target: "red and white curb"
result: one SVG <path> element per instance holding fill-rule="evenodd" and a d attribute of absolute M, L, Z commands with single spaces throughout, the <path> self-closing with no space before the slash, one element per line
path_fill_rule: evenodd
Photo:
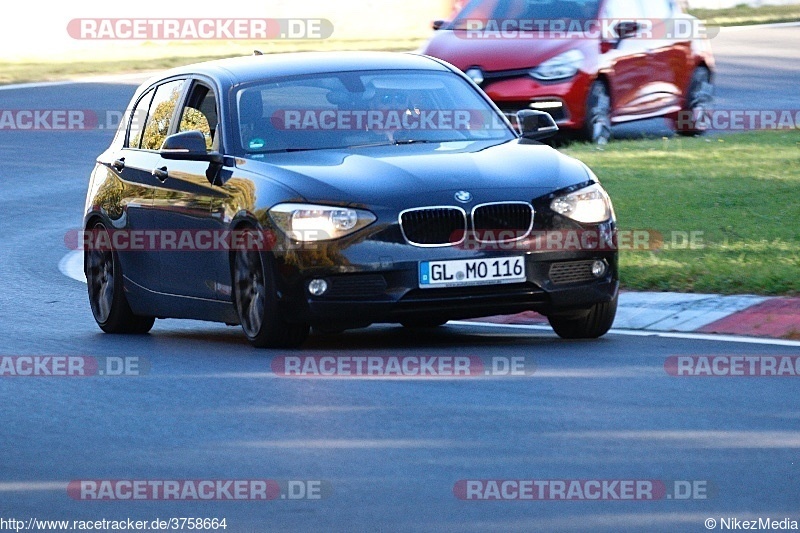
<path fill-rule="evenodd" d="M 660 332 L 693 333 L 711 333 L 800 340 L 800 298 L 767 297 L 750 295 L 726 296 L 722 295 L 646 292 L 624 292 L 620 293 L 617 315 L 612 329 Z M 533 312 L 526 312 L 513 315 L 496 316 L 476 319 L 477 322 L 511 325 L 547 325 L 547 318 Z"/>

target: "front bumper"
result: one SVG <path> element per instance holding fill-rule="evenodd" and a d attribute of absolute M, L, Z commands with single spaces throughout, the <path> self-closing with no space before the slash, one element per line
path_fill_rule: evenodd
<path fill-rule="evenodd" d="M 483 83 L 482 88 L 498 107 L 505 113 L 515 113 L 520 110 L 530 109 L 548 112 L 562 129 L 574 129 L 582 127 L 585 117 L 585 103 L 593 78 L 585 72 L 580 72 L 574 77 L 565 81 L 551 82 L 541 82 L 527 75 L 523 75 L 496 80 L 488 79 Z"/>
<path fill-rule="evenodd" d="M 619 288 L 617 252 L 595 251 L 545 253 L 529 252 L 525 254 L 527 280 L 523 283 L 442 288 L 419 288 L 418 260 L 427 260 L 499 257 L 521 254 L 512 252 L 470 252 L 441 249 L 433 251 L 410 247 L 407 253 L 421 257 L 388 264 L 373 263 L 348 264 L 344 273 L 342 267 L 298 269 L 285 262 L 279 266 L 279 271 L 290 275 L 282 277 L 281 304 L 288 320 L 332 328 L 358 327 L 381 322 L 401 322 L 407 320 L 454 320 L 501 314 L 511 314 L 531 310 L 547 315 L 583 311 L 597 303 L 611 301 Z M 330 289 L 322 296 L 311 296 L 307 289 L 310 279 L 325 279 Z M 595 260 L 605 261 L 607 268 L 605 274 L 598 278 L 581 270 Z M 572 272 L 571 276 L 564 276 L 562 272 Z"/>

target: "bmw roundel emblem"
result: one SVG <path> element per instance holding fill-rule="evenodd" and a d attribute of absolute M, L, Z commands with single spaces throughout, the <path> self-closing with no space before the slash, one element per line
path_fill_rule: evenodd
<path fill-rule="evenodd" d="M 467 203 L 471 201 L 472 200 L 472 196 L 470 192 L 462 190 L 455 193 L 455 199 L 459 202 L 463 203 Z"/>

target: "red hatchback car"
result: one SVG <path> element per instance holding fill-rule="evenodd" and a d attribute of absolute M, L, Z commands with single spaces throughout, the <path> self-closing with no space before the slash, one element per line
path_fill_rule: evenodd
<path fill-rule="evenodd" d="M 677 132 L 686 135 L 702 134 L 705 115 L 713 96 L 714 60 L 704 26 L 696 19 L 684 13 L 674 0 L 472 0 L 450 21 L 436 21 L 433 28 L 438 30 L 422 49 L 422 53 L 445 60 L 463 71 L 486 92 L 503 112 L 512 113 L 525 109 L 543 110 L 551 114 L 562 130 L 588 141 L 603 143 L 611 138 L 611 125 L 655 117 L 665 117 L 671 120 Z"/>

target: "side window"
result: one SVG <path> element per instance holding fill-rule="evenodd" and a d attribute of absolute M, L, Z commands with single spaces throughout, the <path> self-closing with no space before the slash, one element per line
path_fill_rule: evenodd
<path fill-rule="evenodd" d="M 218 119 L 216 102 L 216 98 L 213 90 L 201 83 L 195 83 L 191 90 L 185 106 L 181 112 L 181 117 L 178 132 L 194 130 L 200 131 L 204 135 L 206 142 L 206 148 L 210 150 L 213 146 L 218 125 Z"/>
<path fill-rule="evenodd" d="M 171 120 L 184 86 L 185 80 L 176 80 L 158 86 L 152 101 L 144 130 L 141 146 L 142 149 L 159 150 L 169 131 Z"/>
<path fill-rule="evenodd" d="M 672 0 L 646 0 L 644 3 L 645 17 L 657 20 L 665 20 L 670 19 L 673 15 L 673 11 Z"/>
<path fill-rule="evenodd" d="M 632 19 L 644 18 L 645 16 L 639 0 L 610 0 L 606 5 L 604 18 L 613 19 L 631 20 Z"/>
<path fill-rule="evenodd" d="M 150 88 L 145 94 L 137 103 L 131 115 L 131 120 L 129 126 L 126 146 L 132 148 L 140 148 L 144 126 L 152 98 L 155 91 Z"/>

